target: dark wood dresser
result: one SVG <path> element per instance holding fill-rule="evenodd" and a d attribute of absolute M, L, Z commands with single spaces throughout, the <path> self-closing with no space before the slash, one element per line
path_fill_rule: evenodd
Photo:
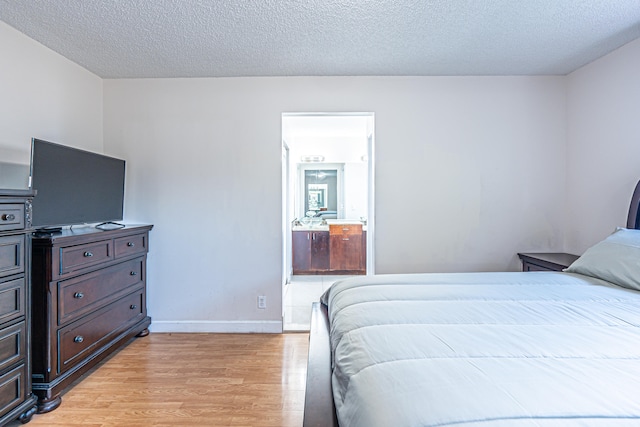
<path fill-rule="evenodd" d="M 31 350 L 30 327 L 31 317 L 30 278 L 31 243 L 31 205 L 33 193 L 28 191 L 14 190 L 0 190 L 0 427 L 18 418 L 23 423 L 27 423 L 35 412 L 36 398 L 31 391 Z"/>
<path fill-rule="evenodd" d="M 61 404 L 60 394 L 93 367 L 135 336 L 147 336 L 151 319 L 147 316 L 146 301 L 146 259 L 150 225 L 138 225 L 109 231 L 87 227 L 67 229 L 55 234 L 35 234 L 33 238 L 32 280 L 33 298 L 33 390 L 38 398 L 38 413 L 50 412 Z"/>

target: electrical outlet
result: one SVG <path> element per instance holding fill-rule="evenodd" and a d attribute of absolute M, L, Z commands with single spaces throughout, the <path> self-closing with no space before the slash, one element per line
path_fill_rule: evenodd
<path fill-rule="evenodd" d="M 258 296 L 258 308 L 261 309 L 266 309 L 266 296 Z"/>

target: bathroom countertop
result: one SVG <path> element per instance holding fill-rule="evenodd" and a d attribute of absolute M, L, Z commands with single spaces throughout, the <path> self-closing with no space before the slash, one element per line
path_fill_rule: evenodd
<path fill-rule="evenodd" d="M 349 224 L 362 224 L 362 222 L 357 220 L 339 219 L 330 219 L 326 220 L 327 224 L 323 225 L 318 223 L 314 224 L 302 225 L 292 225 L 292 231 L 329 231 L 329 225 L 332 224 L 348 225 Z M 366 231 L 367 227 L 366 225 L 363 225 L 363 231 Z"/>

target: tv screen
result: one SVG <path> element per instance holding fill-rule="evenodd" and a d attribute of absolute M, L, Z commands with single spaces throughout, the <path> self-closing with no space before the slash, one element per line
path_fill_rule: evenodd
<path fill-rule="evenodd" d="M 125 177 L 125 160 L 110 157 L 33 138 L 32 142 L 31 161 L 31 187 L 37 191 L 32 207 L 32 225 L 36 228 L 45 228 L 78 224 L 117 221 L 123 220 L 124 181 Z"/>

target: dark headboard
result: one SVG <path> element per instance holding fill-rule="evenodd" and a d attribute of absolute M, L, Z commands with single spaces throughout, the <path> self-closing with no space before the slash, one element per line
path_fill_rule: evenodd
<path fill-rule="evenodd" d="M 631 201 L 628 215 L 627 224 L 627 228 L 634 229 L 640 229 L 640 211 L 639 207 L 640 203 L 640 182 L 638 182 L 634 191 Z"/>

